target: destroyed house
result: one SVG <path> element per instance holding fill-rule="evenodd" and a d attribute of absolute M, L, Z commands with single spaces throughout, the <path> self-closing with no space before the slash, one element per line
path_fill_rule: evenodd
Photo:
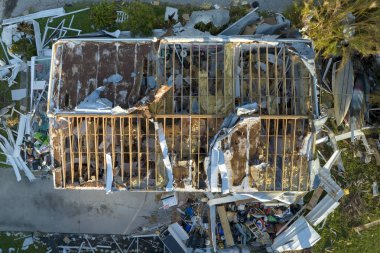
<path fill-rule="evenodd" d="M 201 191 L 224 192 L 286 191 L 307 192 L 313 179 L 308 160 L 313 147 L 311 122 L 318 114 L 316 103 L 316 83 L 314 67 L 314 56 L 310 41 L 241 37 L 220 37 L 192 38 L 172 37 L 153 39 L 78 38 L 58 40 L 53 47 L 49 88 L 48 109 L 52 150 L 55 170 L 55 187 L 60 188 L 114 188 L 142 191 Z"/>

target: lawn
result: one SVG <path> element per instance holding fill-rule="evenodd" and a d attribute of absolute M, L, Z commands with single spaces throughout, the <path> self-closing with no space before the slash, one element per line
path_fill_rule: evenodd
<path fill-rule="evenodd" d="M 373 197 L 371 184 L 376 181 L 380 183 L 380 170 L 375 161 L 374 156 L 369 164 L 365 164 L 355 155 L 359 151 L 364 151 L 363 147 L 360 142 L 354 145 L 347 140 L 339 143 L 340 148 L 342 151 L 342 157 L 346 172 L 343 177 L 333 172 L 332 174 L 341 187 L 349 190 L 349 194 L 345 195 L 340 201 L 340 206 L 328 217 L 325 227 L 321 230 L 317 230 L 322 238 L 313 249 L 313 252 L 323 252 L 354 253 L 358 252 L 363 253 L 373 253 L 380 252 L 380 226 L 376 226 L 366 230 L 362 231 L 360 235 L 353 231 L 353 228 L 380 219 L 380 196 Z M 372 137 L 376 137 L 378 133 L 374 132 Z"/>

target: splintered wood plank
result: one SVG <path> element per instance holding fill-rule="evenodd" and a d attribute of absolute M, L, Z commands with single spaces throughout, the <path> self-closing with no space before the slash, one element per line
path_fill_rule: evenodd
<path fill-rule="evenodd" d="M 309 202 L 306 207 L 307 210 L 312 210 L 316 205 L 323 192 L 323 188 L 322 187 L 318 187 L 318 188 L 314 190 L 313 194 Z"/>
<path fill-rule="evenodd" d="M 226 246 L 229 247 L 233 246 L 235 245 L 231 231 L 230 225 L 228 221 L 226 211 L 224 206 L 222 204 L 221 206 L 217 206 L 217 209 L 220 220 L 224 233 L 224 234 L 226 241 Z"/>

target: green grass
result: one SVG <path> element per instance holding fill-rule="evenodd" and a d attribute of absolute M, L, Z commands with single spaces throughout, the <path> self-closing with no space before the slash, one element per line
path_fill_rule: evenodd
<path fill-rule="evenodd" d="M 325 249 L 335 252 L 350 253 L 365 253 L 380 252 L 380 225 L 364 231 L 359 236 L 352 228 L 380 219 L 380 197 L 372 197 L 372 188 L 371 186 L 374 181 L 380 182 L 380 168 L 376 166 L 374 157 L 369 164 L 365 164 L 358 158 L 354 158 L 354 152 L 359 150 L 364 151 L 361 141 L 357 144 L 353 145 L 348 141 L 342 141 L 338 143 L 341 150 L 346 150 L 342 152 L 342 157 L 346 172 L 344 179 L 332 171 L 332 175 L 342 188 L 349 189 L 350 193 L 344 196 L 340 201 L 340 206 L 327 218 L 326 225 L 322 230 L 317 231 L 322 237 L 313 249 L 313 252 L 330 252 Z"/>
<path fill-rule="evenodd" d="M 88 33 L 96 31 L 96 30 L 91 21 L 89 17 L 90 11 L 91 10 L 87 10 L 85 11 L 80 12 L 73 14 L 74 18 L 73 22 L 71 26 L 73 28 L 82 30 L 81 34 L 82 33 Z M 78 3 L 74 4 L 70 7 L 64 7 L 66 13 L 86 8 L 91 6 L 91 4 L 89 3 L 84 2 L 82 3 Z M 61 18 L 57 18 L 52 21 L 49 25 L 51 27 L 56 27 L 64 18 L 65 20 L 65 24 L 67 27 L 69 23 L 72 15 L 68 15 Z M 42 34 L 45 29 L 46 21 L 47 23 L 48 18 L 44 18 L 42 19 L 38 19 L 39 25 L 40 23 L 40 27 Z M 76 35 L 74 34 L 76 33 L 70 32 L 69 31 L 68 36 Z"/>
<path fill-rule="evenodd" d="M 25 232 L 23 236 L 17 236 L 13 234 L 9 236 L 6 235 L 6 233 L 0 233 L 0 249 L 5 253 L 11 248 L 15 248 L 15 252 L 36 253 L 46 252 L 47 251 L 47 247 L 38 242 L 35 241 L 33 245 L 29 246 L 29 247 L 26 251 L 21 250 L 24 239 L 18 239 L 28 235 L 32 235 L 32 233 L 26 233 Z"/>

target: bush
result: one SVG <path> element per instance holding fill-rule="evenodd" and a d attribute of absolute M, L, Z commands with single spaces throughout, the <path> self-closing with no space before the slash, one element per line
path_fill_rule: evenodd
<path fill-rule="evenodd" d="M 284 16 L 285 17 L 291 21 L 292 26 L 296 27 L 297 28 L 302 28 L 303 24 L 302 23 L 302 11 L 304 7 L 304 5 L 302 1 L 294 1 L 293 3 L 286 8 L 283 14 Z"/>
<path fill-rule="evenodd" d="M 155 13 L 152 5 L 135 1 L 128 4 L 124 9 L 127 15 L 127 20 L 121 24 L 121 29 L 125 30 L 129 30 L 135 36 L 148 36 L 152 35 L 152 31 L 154 27 L 155 21 Z"/>
<path fill-rule="evenodd" d="M 90 18 L 93 23 L 97 29 L 109 29 L 114 27 L 116 23 L 115 23 L 117 16 L 117 12 L 116 3 L 112 2 L 103 1 L 98 4 L 91 7 L 90 14 Z"/>
<path fill-rule="evenodd" d="M 29 59 L 30 58 L 37 55 L 37 52 L 34 41 L 33 39 L 30 43 L 29 39 L 25 38 L 23 38 L 13 43 L 10 49 L 11 52 L 25 57 Z"/>
<path fill-rule="evenodd" d="M 379 24 L 380 16 L 380 9 L 376 0 L 326 0 L 319 4 L 315 4 L 313 0 L 308 0 L 305 5 L 302 11 L 302 19 L 305 25 L 304 29 L 304 33 L 311 38 L 314 42 L 315 47 L 318 53 L 321 53 L 323 57 L 338 56 L 342 56 L 343 62 L 358 53 L 365 57 L 374 54 L 380 54 L 380 28 Z"/>
<path fill-rule="evenodd" d="M 222 26 L 218 28 L 219 27 L 215 27 L 215 25 L 211 22 L 210 22 L 206 24 L 202 22 L 198 22 L 200 23 L 195 24 L 194 28 L 199 30 L 203 32 L 210 32 L 211 35 L 216 35 L 218 34 L 226 28 L 227 28 L 227 25 Z"/>

